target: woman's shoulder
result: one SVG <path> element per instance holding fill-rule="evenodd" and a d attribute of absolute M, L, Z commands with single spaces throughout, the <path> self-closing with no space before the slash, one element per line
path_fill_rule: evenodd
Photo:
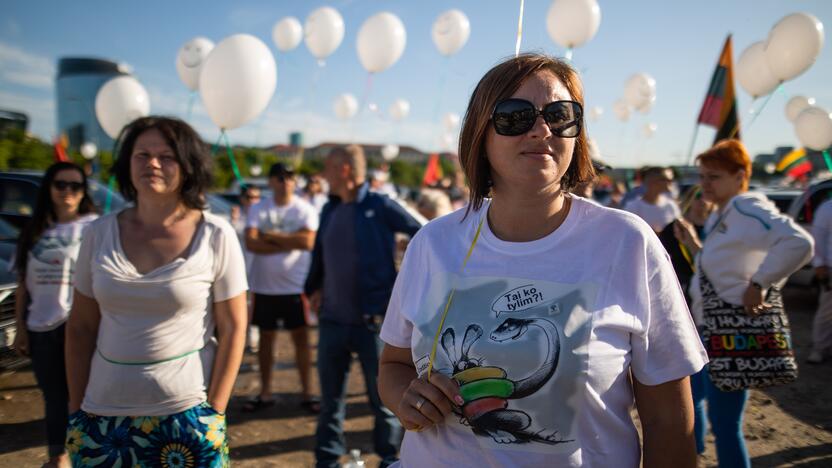
<path fill-rule="evenodd" d="M 236 239 L 236 232 L 228 220 L 207 210 L 202 212 L 205 225 L 210 231 L 218 233 L 221 235 L 230 235 Z"/>
<path fill-rule="evenodd" d="M 775 205 L 764 194 L 757 192 L 748 192 L 735 196 L 730 202 L 731 206 L 738 217 L 750 220 L 754 220 L 767 229 L 769 228 L 769 223 L 772 219 L 783 216 Z"/>
<path fill-rule="evenodd" d="M 573 195 L 573 208 L 576 212 L 580 229 L 584 231 L 609 233 L 614 231 L 617 235 L 630 234 L 642 237 L 648 237 L 654 234 L 651 228 L 641 217 L 628 211 L 616 208 L 605 207 L 592 200 Z"/>

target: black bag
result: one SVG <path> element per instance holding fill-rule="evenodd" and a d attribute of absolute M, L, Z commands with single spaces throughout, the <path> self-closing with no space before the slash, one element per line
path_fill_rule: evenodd
<path fill-rule="evenodd" d="M 756 315 L 747 314 L 743 306 L 726 303 L 717 294 L 712 284 L 700 269 L 699 277 L 703 308 L 703 325 L 702 338 L 710 360 L 709 373 L 713 384 L 722 391 L 734 391 L 751 388 L 761 388 L 789 383 L 798 379 L 798 369 L 793 349 L 788 319 L 784 311 L 781 291 L 775 287 L 769 289 L 765 302 L 772 306 Z"/>

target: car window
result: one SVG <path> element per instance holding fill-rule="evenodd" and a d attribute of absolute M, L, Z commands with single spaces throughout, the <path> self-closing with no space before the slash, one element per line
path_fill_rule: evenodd
<path fill-rule="evenodd" d="M 222 214 L 220 215 L 230 216 L 232 211 L 232 205 L 227 202 L 226 200 L 219 196 L 214 194 L 210 194 L 207 197 L 206 196 L 210 211 L 215 214 Z"/>
<path fill-rule="evenodd" d="M 0 218 L 0 240 L 8 240 L 17 239 L 19 234 L 18 229 L 4 220 Z"/>
<path fill-rule="evenodd" d="M 797 222 L 803 224 L 811 224 L 814 218 L 814 214 L 820 204 L 832 197 L 832 186 L 825 186 L 820 188 L 810 196 L 800 209 L 797 216 Z"/>
<path fill-rule="evenodd" d="M 38 193 L 38 186 L 30 181 L 6 178 L 0 186 L 0 212 L 4 212 L 19 215 L 31 216 L 34 210 Z"/>

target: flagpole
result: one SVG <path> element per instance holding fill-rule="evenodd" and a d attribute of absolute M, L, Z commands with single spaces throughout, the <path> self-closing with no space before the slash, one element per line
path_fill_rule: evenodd
<path fill-rule="evenodd" d="M 693 153 L 696 140 L 698 133 L 699 128 L 699 124 L 698 122 L 696 123 L 694 132 L 693 137 L 691 141 L 687 158 L 687 161 L 688 165 L 691 165 L 693 161 L 692 160 Z"/>

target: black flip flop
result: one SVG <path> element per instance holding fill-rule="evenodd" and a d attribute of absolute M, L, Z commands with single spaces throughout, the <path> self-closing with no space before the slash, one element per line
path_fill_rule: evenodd
<path fill-rule="evenodd" d="M 258 396 L 244 403 L 242 410 L 244 412 L 254 412 L 259 411 L 263 409 L 271 407 L 275 405 L 275 399 L 265 400 Z"/>
<path fill-rule="evenodd" d="M 319 400 L 315 399 L 309 399 L 301 402 L 300 407 L 307 412 L 311 414 L 319 414 L 321 410 L 321 405 Z"/>

